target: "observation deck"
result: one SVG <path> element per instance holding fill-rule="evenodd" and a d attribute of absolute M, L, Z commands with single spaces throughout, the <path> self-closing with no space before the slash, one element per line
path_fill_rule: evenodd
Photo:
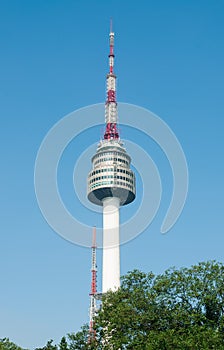
<path fill-rule="evenodd" d="M 120 199 L 120 205 L 122 206 L 131 203 L 135 198 L 135 176 L 133 172 L 130 168 L 131 159 L 123 146 L 123 143 L 118 139 L 113 139 L 107 140 L 103 139 L 98 145 L 96 154 L 92 158 L 93 169 L 88 176 L 88 187 L 87 192 L 88 198 L 92 203 L 103 206 L 103 199 L 110 197 L 116 197 Z"/>

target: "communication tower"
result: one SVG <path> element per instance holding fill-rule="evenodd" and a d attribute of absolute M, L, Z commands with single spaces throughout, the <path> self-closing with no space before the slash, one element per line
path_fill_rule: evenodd
<path fill-rule="evenodd" d="M 95 204 L 103 207 L 103 257 L 102 280 L 102 292 L 104 293 L 110 290 L 115 290 L 119 288 L 120 284 L 120 258 L 119 219 L 119 208 L 132 202 L 135 198 L 135 176 L 130 167 L 131 159 L 127 153 L 119 136 L 118 125 L 118 115 L 116 97 L 116 76 L 114 73 L 114 33 L 111 26 L 109 37 L 109 43 L 110 47 L 109 56 L 109 72 L 106 77 L 107 87 L 107 99 L 105 105 L 105 121 L 106 125 L 105 130 L 104 137 L 98 145 L 96 153 L 92 158 L 92 169 L 88 176 L 88 187 L 87 192 L 89 201 Z"/>

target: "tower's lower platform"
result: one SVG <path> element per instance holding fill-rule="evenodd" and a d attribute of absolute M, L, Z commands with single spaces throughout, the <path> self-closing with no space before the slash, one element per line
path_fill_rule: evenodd
<path fill-rule="evenodd" d="M 120 199 L 120 205 L 122 206 L 132 202 L 135 198 L 135 194 L 131 191 L 128 189 L 122 188 L 117 186 L 115 187 L 104 187 L 93 190 L 88 194 L 88 199 L 93 203 L 97 205 L 103 205 L 103 199 L 106 198 L 112 197 L 116 197 Z"/>

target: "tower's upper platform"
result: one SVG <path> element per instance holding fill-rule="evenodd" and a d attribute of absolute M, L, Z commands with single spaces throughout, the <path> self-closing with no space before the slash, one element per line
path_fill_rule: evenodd
<path fill-rule="evenodd" d="M 130 168 L 131 159 L 120 140 L 102 140 L 98 146 L 96 154 L 92 157 L 93 170 L 89 173 L 88 180 L 88 199 L 95 204 L 102 205 L 103 198 L 116 197 L 120 199 L 120 205 L 125 205 L 131 202 L 135 199 L 135 177 L 133 172 Z"/>

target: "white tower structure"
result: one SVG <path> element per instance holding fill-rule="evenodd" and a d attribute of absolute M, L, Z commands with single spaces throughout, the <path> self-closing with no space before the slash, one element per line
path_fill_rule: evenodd
<path fill-rule="evenodd" d="M 118 118 L 116 96 L 116 76 L 114 73 L 114 34 L 111 27 L 110 33 L 109 72 L 107 75 L 107 99 L 105 105 L 105 118 L 106 128 L 104 138 L 98 145 L 96 153 L 92 158 L 93 169 L 88 176 L 88 199 L 93 203 L 97 205 L 103 206 L 103 259 L 102 282 L 102 292 L 104 293 L 110 290 L 114 291 L 120 287 L 120 265 L 119 212 L 119 207 L 131 203 L 135 198 L 135 176 L 133 172 L 130 168 L 131 159 L 123 146 L 123 142 L 120 139 L 117 126 L 118 122 Z"/>

